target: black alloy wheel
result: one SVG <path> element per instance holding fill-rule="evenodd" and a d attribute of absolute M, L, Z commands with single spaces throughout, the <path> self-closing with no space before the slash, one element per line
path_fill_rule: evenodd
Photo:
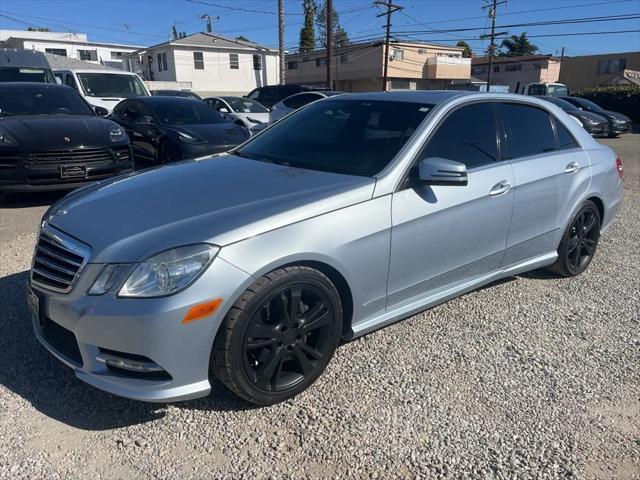
<path fill-rule="evenodd" d="M 165 140 L 160 145 L 158 155 L 158 163 L 163 164 L 171 163 L 178 160 L 179 157 L 176 148 L 169 141 Z"/>
<path fill-rule="evenodd" d="M 331 281 L 321 273 L 308 267 L 294 266 L 277 270 L 262 277 L 244 293 L 228 313 L 216 337 L 212 354 L 211 368 L 216 376 L 237 395 L 253 403 L 267 405 L 293 397 L 313 383 L 326 367 L 339 342 L 342 322 L 342 308 L 339 295 Z"/>
<path fill-rule="evenodd" d="M 582 206 L 572 220 L 569 226 L 565 232 L 558 251 L 558 258 L 556 262 L 552 267 L 555 272 L 566 277 L 575 276 L 580 274 L 585 271 L 595 255 L 599 239 L 601 222 L 599 210 L 593 202 L 587 201 Z"/>

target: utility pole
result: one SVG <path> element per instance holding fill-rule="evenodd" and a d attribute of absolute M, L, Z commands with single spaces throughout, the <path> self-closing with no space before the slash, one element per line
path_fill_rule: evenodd
<path fill-rule="evenodd" d="M 206 19 L 207 21 L 207 31 L 208 33 L 212 33 L 212 17 L 208 14 L 204 14 L 199 17 L 202 19 Z M 219 17 L 215 18 L 218 19 L 219 19 Z"/>
<path fill-rule="evenodd" d="M 563 46 L 561 50 L 560 65 L 559 80 L 562 84 L 563 77 L 562 72 L 563 74 L 563 63 L 565 51 L 565 47 Z"/>
<path fill-rule="evenodd" d="M 376 0 L 375 4 L 383 6 L 386 8 L 386 12 L 377 15 L 377 17 L 386 16 L 386 28 L 384 54 L 383 79 L 382 84 L 382 90 L 387 92 L 389 55 L 390 43 L 390 30 L 392 25 L 391 22 L 391 14 L 396 11 L 401 10 L 403 7 L 392 4 L 391 0 Z"/>
<path fill-rule="evenodd" d="M 330 90 L 333 90 L 333 73 L 332 69 L 333 53 L 333 0 L 326 0 L 326 14 L 327 18 L 326 20 L 327 24 L 326 28 L 327 54 L 327 85 Z"/>
<path fill-rule="evenodd" d="M 490 90 L 492 73 L 493 69 L 493 59 L 495 55 L 495 37 L 506 34 L 508 32 L 501 32 L 496 34 L 495 29 L 497 9 L 497 6 L 501 4 L 506 4 L 508 0 L 491 0 L 493 4 L 483 6 L 482 9 L 490 8 L 489 13 L 492 20 L 491 34 L 489 36 L 485 35 L 480 36 L 481 39 L 489 37 L 491 40 L 489 50 L 489 62 L 487 76 L 487 92 L 491 91 Z"/>
<path fill-rule="evenodd" d="M 285 83 L 285 16 L 285 11 L 284 0 L 278 0 L 278 10 L 279 32 L 279 83 L 284 86 Z"/>

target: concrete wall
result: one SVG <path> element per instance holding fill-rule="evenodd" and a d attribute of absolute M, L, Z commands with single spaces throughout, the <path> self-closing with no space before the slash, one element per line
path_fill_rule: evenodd
<path fill-rule="evenodd" d="M 598 73 L 598 64 L 602 61 L 626 59 L 626 69 L 640 71 L 640 52 L 624 52 L 622 53 L 617 53 L 597 55 L 570 57 L 564 57 L 560 73 L 560 81 L 565 84 L 572 90 L 597 87 L 608 80 L 621 74 L 623 72 L 605 73 Z"/>

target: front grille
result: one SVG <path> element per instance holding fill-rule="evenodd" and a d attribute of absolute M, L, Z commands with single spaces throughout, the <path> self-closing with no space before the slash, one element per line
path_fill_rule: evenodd
<path fill-rule="evenodd" d="M 69 330 L 61 326 L 47 317 L 42 317 L 40 325 L 40 330 L 46 342 L 57 352 L 69 360 L 81 366 L 83 362 L 75 335 Z"/>
<path fill-rule="evenodd" d="M 26 165 L 46 165 L 57 164 L 78 163 L 89 164 L 113 161 L 116 157 L 113 151 L 109 149 L 93 148 L 87 148 L 83 149 L 57 150 L 48 151 L 32 152 L 27 155 Z"/>
<path fill-rule="evenodd" d="M 0 168 L 11 168 L 15 167 L 20 163 L 21 159 L 20 154 L 11 152 L 0 152 Z"/>
<path fill-rule="evenodd" d="M 88 259 L 90 251 L 87 246 L 47 225 L 40 234 L 34 256 L 31 274 L 31 279 L 34 284 L 56 292 L 66 293 L 71 290 L 80 272 Z"/>

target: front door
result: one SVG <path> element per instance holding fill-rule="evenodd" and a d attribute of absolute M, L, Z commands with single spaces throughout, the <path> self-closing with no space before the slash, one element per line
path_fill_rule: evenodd
<path fill-rule="evenodd" d="M 426 185 L 402 189 L 392 195 L 392 232 L 390 265 L 388 283 L 388 308 L 394 308 L 499 269 L 502 263 L 513 205 L 513 172 L 509 162 L 501 161 L 499 152 L 495 110 L 492 103 L 482 102 L 463 106 L 451 113 L 439 126 L 417 158 L 442 157 L 465 164 L 468 171 L 468 186 L 440 186 Z"/>

